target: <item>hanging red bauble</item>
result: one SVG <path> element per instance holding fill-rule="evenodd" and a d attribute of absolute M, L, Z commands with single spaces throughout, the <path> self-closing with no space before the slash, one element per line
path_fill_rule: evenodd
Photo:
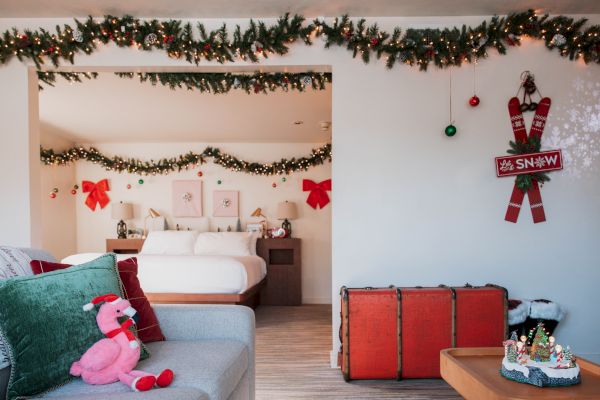
<path fill-rule="evenodd" d="M 480 100 L 478 96 L 477 95 L 473 95 L 469 100 L 469 102 L 470 106 L 475 107 L 479 105 L 480 104 Z"/>
<path fill-rule="evenodd" d="M 50 198 L 54 199 L 55 198 L 57 197 L 57 194 L 53 192 L 50 193 Z"/>
<path fill-rule="evenodd" d="M 198 177 L 202 177 L 203 176 L 203 172 L 202 171 L 198 171 L 197 174 Z"/>
<path fill-rule="evenodd" d="M 131 189 L 132 185 L 131 187 L 131 184 L 127 184 L 126 188 L 127 186 L 127 189 Z"/>
<path fill-rule="evenodd" d="M 272 184 L 273 189 L 274 188 L 278 187 L 277 186 L 277 185 L 274 181 Z"/>

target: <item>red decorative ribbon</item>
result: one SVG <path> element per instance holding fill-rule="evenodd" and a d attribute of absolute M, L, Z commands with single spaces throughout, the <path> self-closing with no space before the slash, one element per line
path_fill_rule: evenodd
<path fill-rule="evenodd" d="M 505 216 L 505 220 L 513 223 L 517 222 L 522 203 L 526 193 L 528 196 L 534 224 L 546 221 L 541 195 L 538 183 L 535 179 L 532 182 L 532 187 L 526 192 L 518 188 L 515 181 L 513 190 Z M 508 106 L 512 126 L 515 138 L 518 143 L 523 143 L 527 141 L 528 137 L 523 116 L 520 110 L 520 104 L 518 98 L 514 97 L 509 100 Z M 543 98 L 539 103 L 535 113 L 529 137 L 536 137 L 541 140 L 551 102 L 550 98 Z"/>
<path fill-rule="evenodd" d="M 327 205 L 330 201 L 327 191 L 332 191 L 332 184 L 331 179 L 325 180 L 317 184 L 313 181 L 308 179 L 303 179 L 303 191 L 310 191 L 309 195 L 306 201 L 313 209 L 322 208 Z"/>
<path fill-rule="evenodd" d="M 96 204 L 99 204 L 102 209 L 109 203 L 110 199 L 105 191 L 109 191 L 109 184 L 107 179 L 103 179 L 95 183 L 88 181 L 82 181 L 82 189 L 83 193 L 89 193 L 84 203 L 94 212 L 96 208 Z"/>
<path fill-rule="evenodd" d="M 133 322 L 131 319 L 127 319 L 126 321 L 122 323 L 120 327 L 110 331 L 105 334 L 106 337 L 111 338 L 112 338 L 116 336 L 121 333 L 124 333 L 129 341 L 135 341 L 136 337 L 134 335 L 129 329 L 133 324 Z"/>

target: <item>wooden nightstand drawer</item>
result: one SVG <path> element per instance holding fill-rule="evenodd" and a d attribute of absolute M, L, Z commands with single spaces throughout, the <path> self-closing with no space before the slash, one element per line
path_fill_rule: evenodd
<path fill-rule="evenodd" d="M 257 254 L 265 260 L 267 264 L 266 286 L 261 293 L 261 304 L 266 305 L 288 305 L 293 306 L 302 304 L 301 267 L 301 239 L 291 238 L 286 239 L 259 239 L 257 243 Z"/>
<path fill-rule="evenodd" d="M 106 239 L 106 252 L 112 252 L 122 254 L 135 254 L 140 252 L 144 242 L 144 239 Z"/>

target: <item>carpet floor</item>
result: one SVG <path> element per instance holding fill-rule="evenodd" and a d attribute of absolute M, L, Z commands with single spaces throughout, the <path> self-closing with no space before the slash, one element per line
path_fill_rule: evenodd
<path fill-rule="evenodd" d="M 389 381 L 354 381 L 347 383 L 343 380 L 340 370 L 330 368 L 329 353 L 331 346 L 331 307 L 327 305 L 306 305 L 299 307 L 260 306 L 256 311 L 257 332 L 256 347 L 256 400 L 309 399 L 406 399 L 414 400 L 437 399 L 463 399 L 453 389 L 442 380 L 427 379 L 421 380 Z"/>

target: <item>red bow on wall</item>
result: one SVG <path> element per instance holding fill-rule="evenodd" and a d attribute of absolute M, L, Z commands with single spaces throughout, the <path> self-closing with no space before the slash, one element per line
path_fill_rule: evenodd
<path fill-rule="evenodd" d="M 332 184 L 331 179 L 325 180 L 317 184 L 313 181 L 308 179 L 303 179 L 303 191 L 310 191 L 309 195 L 306 201 L 313 209 L 322 208 L 327 205 L 330 201 L 327 191 L 332 191 Z"/>
<path fill-rule="evenodd" d="M 89 193 L 84 203 L 94 212 L 96 208 L 96 204 L 99 204 L 102 209 L 109 203 L 110 199 L 105 191 L 109 191 L 109 184 L 107 179 L 103 179 L 95 183 L 88 181 L 82 181 L 82 189 L 83 193 Z"/>

